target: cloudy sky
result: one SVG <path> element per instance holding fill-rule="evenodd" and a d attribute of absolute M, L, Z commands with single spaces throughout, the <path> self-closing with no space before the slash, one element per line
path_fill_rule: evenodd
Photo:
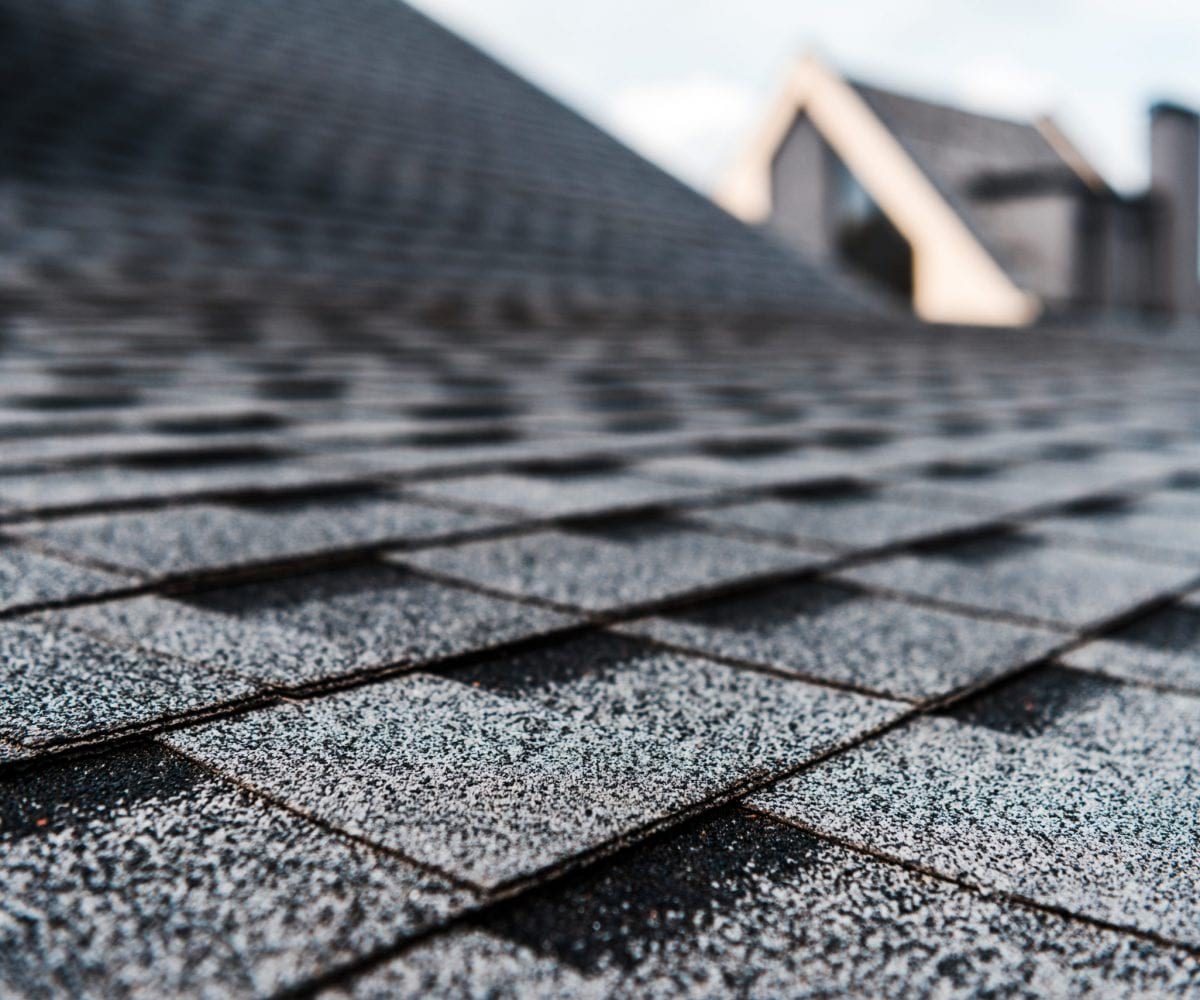
<path fill-rule="evenodd" d="M 472 39 L 697 187 L 711 188 L 761 114 L 794 57 L 811 48 L 859 78 L 994 113 L 1024 115 L 1049 110 L 1117 185 L 1136 188 L 1145 178 L 1145 107 L 1162 96 L 1200 106 L 1200 0 L 751 0 L 414 0 L 415 4 Z"/>

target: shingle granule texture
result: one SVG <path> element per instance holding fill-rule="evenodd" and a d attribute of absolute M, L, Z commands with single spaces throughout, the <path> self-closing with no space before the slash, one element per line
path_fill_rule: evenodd
<path fill-rule="evenodd" d="M 257 687 L 245 680 L 192 663 L 99 641 L 72 629 L 19 620 L 0 623 L 0 736 L 26 746 L 75 740 L 115 732 L 236 703 L 254 694 Z"/>
<path fill-rule="evenodd" d="M 296 576 L 282 581 L 244 584 L 172 598 L 150 596 L 85 606 L 60 613 L 55 619 L 116 642 L 135 644 L 268 686 L 289 687 L 302 686 L 388 666 L 409 666 L 487 648 L 571 625 L 571 619 L 561 614 L 432 582 L 393 567 L 372 566 Z"/>
<path fill-rule="evenodd" d="M 1077 628 L 1093 626 L 1137 606 L 1186 587 L 1198 575 L 1195 568 L 1148 563 L 1126 554 L 1101 551 L 1026 532 L 957 543 L 940 549 L 882 559 L 845 572 L 844 578 L 859 583 Z"/>
<path fill-rule="evenodd" d="M 989 890 L 998 890 L 1115 925 L 1152 933 L 1194 948 L 1200 943 L 1198 820 L 1200 813 L 1199 703 L 1191 698 L 1116 688 L 1095 692 L 1085 678 L 1068 679 L 1051 672 L 1026 688 L 1018 704 L 1036 704 L 1028 725 L 1010 721 L 995 729 L 988 714 L 922 719 L 752 798 L 755 807 L 845 841 Z"/>
<path fill-rule="evenodd" d="M 263 995 L 298 984 L 327 966 L 412 935 L 472 902 L 470 894 L 393 857 L 382 855 L 251 797 L 246 792 L 160 749 L 142 748 L 51 766 L 32 776 L 7 777 L 0 782 L 0 994 L 24 997 L 94 996 L 103 997 Z"/>
<path fill-rule="evenodd" d="M 700 785 L 717 792 L 735 782 L 765 777 L 798 765 L 903 714 L 906 706 L 725 666 L 700 657 L 665 651 L 615 636 L 589 636 L 563 644 L 483 662 L 455 672 L 452 676 L 470 686 L 538 705 L 580 721 L 662 744 L 663 753 Z"/>
<path fill-rule="evenodd" d="M 526 876 L 667 816 L 701 795 L 690 776 L 655 741 L 549 711 L 535 704 L 501 697 L 444 679 L 416 674 L 307 703 L 250 713 L 231 723 L 172 734 L 165 739 L 187 754 L 322 821 L 487 888 Z"/>
<path fill-rule="evenodd" d="M 742 813 L 721 818 L 624 857 L 610 869 L 541 894 L 476 926 L 418 946 L 335 995 L 364 1000 L 421 996 L 646 997 L 1015 996 L 1115 995 L 1145 997 L 1186 994 L 1200 985 L 1200 963 L 1192 953 L 1064 920 L 1059 916 L 1001 904 L 962 889 L 873 860 L 770 819 Z"/>
<path fill-rule="evenodd" d="M 697 511 L 690 516 L 703 523 L 720 527 L 746 530 L 772 537 L 827 544 L 840 549 L 866 549 L 961 531 L 977 526 L 986 519 L 976 515 L 939 507 L 911 504 L 893 499 L 888 490 L 828 490 L 808 497 L 801 494 L 789 499 L 763 500 Z"/>
<path fill-rule="evenodd" d="M 823 557 L 800 550 L 718 536 L 678 523 L 651 521 L 569 532 L 548 531 L 517 538 L 481 542 L 448 548 L 433 548 L 394 557 L 400 561 L 451 578 L 517 595 L 596 612 L 642 605 L 727 586 L 752 577 L 794 572 L 818 565 Z"/>
<path fill-rule="evenodd" d="M 89 567 L 77 565 L 11 544 L 0 543 L 0 611 L 58 602 L 69 598 L 97 594 L 129 586 L 131 581 L 127 578 Z"/>
<path fill-rule="evenodd" d="M 237 721 L 168 736 L 171 745 L 303 811 L 484 886 L 498 885 L 645 827 L 673 809 L 684 809 L 740 780 L 779 771 L 898 715 L 897 707 L 850 695 L 748 676 L 718 665 L 642 651 L 625 639 L 579 643 L 563 651 L 580 676 L 564 677 L 541 657 L 522 657 L 464 674 L 465 684 L 418 674 L 294 707 L 252 713 Z"/>
<path fill-rule="evenodd" d="M 1112 676 L 1200 694 L 1200 599 L 1189 597 L 1071 651 L 1063 659 L 1070 665 Z"/>
<path fill-rule="evenodd" d="M 1050 631 L 977 618 L 875 596 L 847 587 L 815 582 L 778 587 L 743 597 L 726 599 L 623 625 L 621 630 L 646 636 L 678 647 L 766 667 L 801 677 L 842 684 L 917 701 L 939 696 L 1010 671 L 1049 653 L 1063 643 L 1063 636 Z"/>
<path fill-rule="evenodd" d="M 497 519 L 386 498 L 297 503 L 245 508 L 204 505 L 61 520 L 29 531 L 26 536 L 45 548 L 153 577 L 210 570 L 228 570 L 258 563 L 301 558 L 379 544 L 426 541 L 485 528 L 501 522 Z"/>

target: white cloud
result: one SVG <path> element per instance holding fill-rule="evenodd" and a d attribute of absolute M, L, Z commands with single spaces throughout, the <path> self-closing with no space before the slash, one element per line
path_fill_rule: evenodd
<path fill-rule="evenodd" d="M 962 73 L 956 90 L 958 96 L 964 103 L 977 109 L 995 114 L 1028 117 L 1047 111 L 1056 104 L 1056 83 L 1053 79 L 1018 61 L 994 57 L 974 62 Z"/>
<path fill-rule="evenodd" d="M 747 87 L 703 75 L 683 79 L 631 86 L 617 93 L 609 106 L 607 117 L 620 136 L 645 155 L 702 189 L 711 187 L 722 167 L 730 160 L 736 141 L 746 130 L 757 109 L 756 93 Z"/>

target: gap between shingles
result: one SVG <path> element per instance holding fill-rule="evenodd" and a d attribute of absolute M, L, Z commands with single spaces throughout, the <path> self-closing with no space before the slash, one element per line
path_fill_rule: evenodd
<path fill-rule="evenodd" d="M 383 845 L 364 835 L 351 832 L 332 824 L 315 813 L 305 810 L 245 781 L 235 774 L 157 738 L 154 743 L 162 749 L 213 775 L 224 783 L 232 785 L 251 796 L 317 827 L 339 840 L 350 841 L 365 847 L 373 852 L 398 859 L 418 870 L 439 880 L 460 891 L 466 891 L 478 898 L 485 898 L 489 891 L 484 887 L 437 865 L 419 860 L 396 848 Z"/>
<path fill-rule="evenodd" d="M 959 888 L 986 899 L 998 899 L 1024 908 L 1104 930 L 1142 939 L 1163 947 L 1182 950 L 1200 957 L 1200 945 L 1178 940 L 1133 926 L 1104 920 L 1064 907 L 1039 901 L 1031 897 L 1012 891 L 990 888 L 980 883 L 954 876 L 855 841 L 825 832 L 804 822 L 742 802 L 738 807 L 750 814 L 792 827 L 813 837 L 870 858 Z"/>
<path fill-rule="evenodd" d="M 347 963 L 280 994 L 281 998 L 309 997 L 351 980 L 397 958 L 422 943 L 479 920 L 481 916 L 516 900 L 570 881 L 622 855 L 643 849 L 653 840 L 672 836 L 688 823 L 702 823 L 733 807 L 792 827 L 866 857 L 936 879 L 983 898 L 996 898 L 1028 909 L 1200 955 L 1200 948 L 1133 927 L 1110 923 L 1014 893 L 999 892 L 816 830 L 803 824 L 747 805 L 748 797 L 859 748 L 947 704 L 997 686 L 1052 662 L 1050 655 L 1011 671 L 988 679 L 971 690 L 963 690 L 905 712 L 792 767 L 767 777 L 744 778 L 692 805 L 533 874 L 502 885 L 487 893 L 484 904 Z"/>
<path fill-rule="evenodd" d="M 424 662 L 386 664 L 325 681 L 296 686 L 276 685 L 264 690 L 265 697 L 291 696 L 305 698 L 384 681 L 415 670 L 446 671 L 487 658 L 559 641 L 566 634 L 586 631 L 588 625 L 601 629 L 669 611 L 700 605 L 725 598 L 769 591 L 772 587 L 824 578 L 852 590 L 918 606 L 943 610 L 964 616 L 1046 629 L 1046 623 L 1017 616 L 862 584 L 835 576 L 840 568 L 878 557 L 872 551 L 800 569 L 736 580 L 656 602 L 648 602 L 611 613 L 597 613 L 538 598 L 529 598 L 415 567 L 401 561 L 384 563 L 430 581 L 488 596 L 556 611 L 576 619 L 571 625 L 491 647 Z M 1043 656 L 932 701 L 915 701 L 865 688 L 855 692 L 920 705 L 924 710 L 960 701 L 997 682 L 1033 668 L 1111 631 L 1149 615 L 1195 588 L 1195 577 L 1183 586 L 1164 592 L 1120 613 L 1076 631 L 1055 622 L 1050 629 L 1064 635 L 1064 645 Z M 681 651 L 726 664 L 734 668 L 773 672 L 768 668 L 681 647 Z M 110 595 L 94 595 L 71 601 L 39 606 L 31 611 L 52 610 L 113 600 Z M 147 586 L 118 592 L 120 597 L 191 592 L 193 588 L 178 589 Z M 180 727 L 174 718 L 137 728 L 140 734 Z M 856 690 L 846 685 L 783 674 L 788 681 Z M 0 764 L 0 772 L 29 763 L 29 759 Z M 237 714 L 260 707 L 251 700 L 245 707 L 228 714 Z M 104 743 L 105 736 L 86 741 L 87 746 Z M 310 568 L 312 573 L 331 566 L 324 563 Z M 59 752 L 64 753 L 81 744 L 67 744 Z M 1136 686 L 1136 682 L 1114 677 L 1116 681 Z M 220 584 L 209 581 L 205 590 Z M 989 534 L 996 529 L 986 528 L 980 533 Z"/>

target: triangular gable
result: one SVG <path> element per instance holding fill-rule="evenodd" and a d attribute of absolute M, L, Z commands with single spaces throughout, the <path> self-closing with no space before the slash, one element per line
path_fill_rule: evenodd
<path fill-rule="evenodd" d="M 756 139 L 749 146 L 717 196 L 727 209 L 749 222 L 764 222 L 771 211 L 771 162 L 799 116 L 804 114 L 910 244 L 914 252 L 914 309 L 928 321 L 999 325 L 1022 325 L 1033 321 L 1041 310 L 1037 298 L 1018 287 L 964 219 L 854 87 L 810 55 L 797 65 Z"/>

